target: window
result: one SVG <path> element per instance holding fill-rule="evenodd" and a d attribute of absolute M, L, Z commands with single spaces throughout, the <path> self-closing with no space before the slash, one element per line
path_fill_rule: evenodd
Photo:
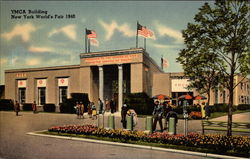
<path fill-rule="evenodd" d="M 17 80 L 18 92 L 18 100 L 20 104 L 24 104 L 26 100 L 26 80 Z"/>
<path fill-rule="evenodd" d="M 62 103 L 67 99 L 68 95 L 68 87 L 69 79 L 67 76 L 66 78 L 62 77 L 60 78 L 58 78 L 58 87 L 59 91 L 58 94 L 59 92 L 58 96 L 60 98 L 58 100 L 59 104 Z"/>
<path fill-rule="evenodd" d="M 38 94 L 37 92 L 38 105 L 42 105 L 46 104 L 46 86 L 47 82 L 46 79 L 37 79 L 37 86 Z"/>
<path fill-rule="evenodd" d="M 59 87 L 59 103 L 63 103 L 67 98 L 68 91 L 68 87 Z"/>
<path fill-rule="evenodd" d="M 46 87 L 42 87 L 38 88 L 38 105 L 44 105 L 46 102 Z"/>
<path fill-rule="evenodd" d="M 22 104 L 24 104 L 26 99 L 26 88 L 19 88 L 18 95 L 19 99 L 19 103 Z"/>

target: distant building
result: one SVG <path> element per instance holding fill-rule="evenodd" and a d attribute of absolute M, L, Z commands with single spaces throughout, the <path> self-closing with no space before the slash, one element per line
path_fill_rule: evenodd
<path fill-rule="evenodd" d="M 80 54 L 80 65 L 48 67 L 21 69 L 5 70 L 5 98 L 17 100 L 21 103 L 31 103 L 35 101 L 41 106 L 46 103 L 53 103 L 58 106 L 65 98 L 70 98 L 70 93 L 87 93 L 89 97 L 90 101 L 97 103 L 98 99 L 108 99 L 115 98 L 118 104 L 118 110 L 121 110 L 121 106 L 124 98 L 128 93 L 135 93 L 144 92 L 150 96 L 150 97 L 159 94 L 165 94 L 172 97 L 172 103 L 178 105 L 178 97 L 184 94 L 196 95 L 200 94 L 194 90 L 187 90 L 186 87 L 189 82 L 188 78 L 184 77 L 184 73 L 164 73 L 162 70 L 143 48 L 136 48 L 134 49 L 118 50 L 98 52 L 84 53 Z M 235 90 L 235 95 L 234 104 L 250 104 L 250 84 L 249 79 L 245 79 Z M 228 90 L 217 90 L 212 92 L 210 104 L 219 103 L 228 103 Z M 235 80 L 237 81 L 241 80 L 241 76 L 236 76 Z"/>

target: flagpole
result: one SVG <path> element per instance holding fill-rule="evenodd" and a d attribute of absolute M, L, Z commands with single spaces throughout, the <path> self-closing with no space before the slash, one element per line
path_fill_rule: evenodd
<path fill-rule="evenodd" d="M 161 61 L 161 68 L 163 71 L 163 56 L 162 54 Z"/>
<path fill-rule="evenodd" d="M 137 29 L 136 36 L 136 48 L 138 48 L 138 20 L 137 22 L 137 26 L 136 31 Z"/>
<path fill-rule="evenodd" d="M 90 53 L 90 45 L 91 47 L 90 43 L 90 39 L 88 39 L 88 53 Z"/>
<path fill-rule="evenodd" d="M 87 53 L 87 46 L 88 48 L 87 43 L 87 28 L 85 28 L 85 53 Z"/>
<path fill-rule="evenodd" d="M 146 38 L 144 38 L 144 49 L 146 52 Z"/>

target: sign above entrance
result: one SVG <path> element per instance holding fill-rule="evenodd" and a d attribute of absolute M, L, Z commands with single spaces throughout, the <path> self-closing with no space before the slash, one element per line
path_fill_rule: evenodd
<path fill-rule="evenodd" d="M 190 82 L 189 83 L 188 79 L 173 79 L 171 80 L 172 86 L 171 84 L 172 88 L 172 92 L 189 92 L 188 88 L 187 90 L 187 86 L 188 86 Z"/>
<path fill-rule="evenodd" d="M 143 59 L 141 58 L 143 57 L 142 54 L 126 54 L 128 55 L 124 55 L 108 56 L 98 57 L 82 58 L 81 61 L 81 65 L 101 65 L 114 64 L 131 63 L 142 62 Z"/>

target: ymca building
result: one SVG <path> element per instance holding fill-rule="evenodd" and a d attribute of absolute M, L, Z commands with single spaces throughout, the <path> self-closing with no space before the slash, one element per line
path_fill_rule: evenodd
<path fill-rule="evenodd" d="M 19 101 L 21 104 L 26 103 L 31 103 L 35 101 L 41 106 L 47 103 L 52 103 L 58 106 L 66 98 L 70 98 L 70 93 L 87 93 L 90 101 L 93 101 L 96 105 L 99 97 L 103 101 L 107 99 L 115 98 L 118 104 L 118 111 L 120 111 L 125 96 L 129 93 L 139 93 L 144 92 L 151 97 L 158 94 L 164 94 L 172 97 L 172 104 L 177 105 L 179 96 L 189 93 L 189 94 L 194 96 L 200 94 L 194 90 L 187 90 L 186 87 L 189 83 L 189 79 L 185 77 L 183 72 L 177 73 L 164 73 L 163 71 L 143 48 L 135 48 L 133 49 L 117 50 L 97 52 L 85 53 L 80 53 L 80 65 L 61 66 L 23 69 L 5 70 L 5 98 Z M 249 79 L 245 79 L 235 90 L 234 105 L 243 104 L 250 104 L 250 84 Z M 216 90 L 211 93 L 210 105 L 217 103 L 228 103 L 228 91 L 226 90 Z M 236 75 L 236 82 L 241 80 L 242 77 Z"/>

